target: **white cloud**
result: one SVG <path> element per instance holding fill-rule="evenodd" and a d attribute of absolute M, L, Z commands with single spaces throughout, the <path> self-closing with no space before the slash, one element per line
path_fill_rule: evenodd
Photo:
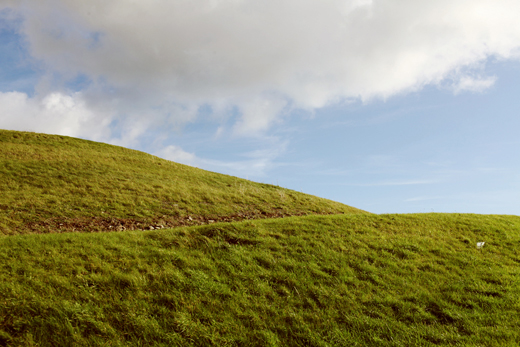
<path fill-rule="evenodd" d="M 477 77 L 476 78 L 469 76 L 463 76 L 456 83 L 453 88 L 455 95 L 463 91 L 482 92 L 495 84 L 497 77 L 495 76 L 483 78 Z"/>
<path fill-rule="evenodd" d="M 412 179 L 412 180 L 390 181 L 385 181 L 363 184 L 350 184 L 354 186 L 370 187 L 375 186 L 375 187 L 380 186 L 396 186 L 417 185 L 426 185 L 439 183 L 439 180 L 416 180 Z"/>
<path fill-rule="evenodd" d="M 446 199 L 449 197 L 441 196 L 418 196 L 420 197 L 415 197 L 406 199 L 403 201 L 408 202 L 413 202 L 426 201 L 433 200 Z"/>
<path fill-rule="evenodd" d="M 243 153 L 242 155 L 245 159 L 241 160 L 227 161 L 203 158 L 199 157 L 193 153 L 187 152 L 180 147 L 175 145 L 169 145 L 153 153 L 159 157 L 176 162 L 209 170 L 246 178 L 250 178 L 254 177 L 259 178 L 264 176 L 269 169 L 276 165 L 281 165 L 275 162 L 276 158 L 286 150 L 286 143 L 274 143 L 271 148 Z"/>
<path fill-rule="evenodd" d="M 281 115 L 282 111 L 287 107 L 287 101 L 275 96 L 260 96 L 241 102 L 241 106 L 242 116 L 240 121 L 235 125 L 234 130 L 235 133 L 244 134 L 248 134 L 250 135 L 260 131 L 268 129 L 275 121 L 277 117 Z"/>
<path fill-rule="evenodd" d="M 110 138 L 109 128 L 111 117 L 99 111 L 90 110 L 87 106 L 80 93 L 69 95 L 65 95 L 61 93 L 53 93 L 48 95 L 41 99 L 35 98 L 29 98 L 26 94 L 18 92 L 0 93 L 0 128 L 5 129 L 42 132 L 78 137 L 87 137 L 96 140 L 106 140 Z"/>
<path fill-rule="evenodd" d="M 11 7 L 24 19 L 22 29 L 34 58 L 40 60 L 49 74 L 69 79 L 81 73 L 93 80 L 82 96 L 91 105 L 110 105 L 121 120 L 146 118 L 146 126 L 182 123 L 193 120 L 200 105 L 208 105 L 216 111 L 236 109 L 240 116 L 235 126 L 235 133 L 249 134 L 270 128 L 287 110 L 297 108 L 312 110 L 341 100 L 383 98 L 453 79 L 454 91 L 481 91 L 494 83 L 494 77 L 486 76 L 481 67 L 489 57 L 518 60 L 520 49 L 519 1 L 506 0 L 321 0 L 177 0 L 167 1 L 143 0 L 130 2 L 122 0 L 15 0 L 1 3 L 0 8 Z M 39 85 L 39 95 L 50 95 L 63 87 L 55 82 Z"/>
<path fill-rule="evenodd" d="M 181 148 L 174 145 L 170 145 L 163 148 L 155 154 L 160 157 L 165 159 L 184 164 L 193 166 L 197 166 L 198 162 L 200 162 L 200 159 L 196 157 L 194 153 L 190 153 L 185 151 Z"/>

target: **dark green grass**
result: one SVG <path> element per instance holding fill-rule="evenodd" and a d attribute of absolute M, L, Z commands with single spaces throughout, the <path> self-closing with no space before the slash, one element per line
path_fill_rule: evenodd
<path fill-rule="evenodd" d="M 29 346 L 341 346 L 520 346 L 520 217 L 446 214 L 418 215 L 359 215 L 313 216 L 200 226 L 157 231 L 91 234 L 20 235 L 0 238 L 0 345 Z M 487 242 L 481 251 L 476 249 L 476 242 Z"/>
<path fill-rule="evenodd" d="M 362 213 L 363 211 L 332 201 L 267 184 L 257 183 L 235 177 L 214 173 L 165 160 L 137 151 L 115 146 L 68 137 L 33 133 L 0 130 L 0 234 L 26 234 L 24 233 L 95 230 L 122 225 L 135 229 L 134 225 L 149 223 L 175 225 L 189 217 L 198 218 L 202 221 L 234 215 L 238 219 L 287 215 L 341 213 Z"/>

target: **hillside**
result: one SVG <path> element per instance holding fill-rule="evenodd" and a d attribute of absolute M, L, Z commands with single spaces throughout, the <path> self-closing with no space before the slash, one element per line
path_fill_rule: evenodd
<path fill-rule="evenodd" d="M 440 346 L 519 346 L 520 317 L 520 216 L 444 214 L 375 215 L 339 203 L 271 185 L 252 182 L 171 162 L 134 150 L 74 138 L 13 131 L 0 131 L 0 346 Z M 475 245 L 486 242 L 480 250 Z"/>
<path fill-rule="evenodd" d="M 103 231 L 159 228 L 210 223 L 214 222 L 313 214 L 367 213 L 358 209 L 328 200 L 267 184 L 257 183 L 235 177 L 215 173 L 161 159 L 145 153 L 120 147 L 68 137 L 33 133 L 0 130 L 0 235 L 54 232 Z"/>
<path fill-rule="evenodd" d="M 520 345 L 520 250 L 520 217 L 447 214 L 383 215 L 355 215 L 311 216 L 214 224 L 163 230 L 116 233 L 72 233 L 0 237 L 0 345 L 25 346 L 514 346 Z M 482 249 L 476 249 L 476 242 L 486 242 Z"/>

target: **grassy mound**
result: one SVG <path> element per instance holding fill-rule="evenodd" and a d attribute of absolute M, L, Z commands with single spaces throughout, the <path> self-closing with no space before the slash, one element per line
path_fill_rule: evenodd
<path fill-rule="evenodd" d="M 363 213 L 363 211 L 335 202 L 271 185 L 257 183 L 235 177 L 214 173 L 165 160 L 137 151 L 115 146 L 62 136 L 0 130 L 0 234 L 12 234 L 48 232 L 141 229 L 158 228 L 257 218 L 265 218 L 312 214 Z"/>
<path fill-rule="evenodd" d="M 364 215 L 311 216 L 214 224 L 165 230 L 117 233 L 22 235 L 0 238 L 0 345 L 77 346 L 97 345 L 116 346 L 428 346 L 438 345 L 479 346 L 518 346 L 520 319 L 520 217 L 442 214 L 404 215 Z M 483 249 L 477 249 L 476 242 L 485 242 Z"/>

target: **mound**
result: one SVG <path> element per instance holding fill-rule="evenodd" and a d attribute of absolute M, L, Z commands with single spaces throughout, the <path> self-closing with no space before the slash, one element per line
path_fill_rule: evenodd
<path fill-rule="evenodd" d="M 272 185 L 257 183 L 231 176 L 215 173 L 161 159 L 145 153 L 116 146 L 63 136 L 0 130 L 0 234 L 14 234 L 79 231 L 102 231 L 159 228 L 237 220 L 317 214 L 366 213 L 358 209 L 335 202 Z"/>

